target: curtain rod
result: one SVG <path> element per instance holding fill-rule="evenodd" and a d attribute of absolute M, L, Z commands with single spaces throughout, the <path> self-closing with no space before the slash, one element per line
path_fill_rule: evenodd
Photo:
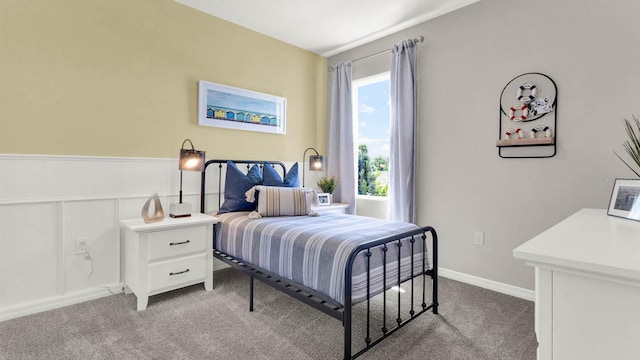
<path fill-rule="evenodd" d="M 373 57 L 386 53 L 390 52 L 392 50 L 388 49 L 376 53 L 352 60 L 351 61 L 352 63 L 367 59 Z M 414 44 L 424 43 L 424 36 L 420 36 L 414 39 L 413 40 Z M 335 68 L 331 66 L 329 66 L 327 71 L 331 72 L 335 70 Z"/>

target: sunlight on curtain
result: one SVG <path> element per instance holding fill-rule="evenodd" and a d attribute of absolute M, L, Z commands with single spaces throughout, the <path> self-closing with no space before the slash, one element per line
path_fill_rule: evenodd
<path fill-rule="evenodd" d="M 412 222 L 416 222 L 415 185 L 416 159 L 417 98 L 416 89 L 416 72 L 417 66 L 416 45 L 414 40 L 405 40 L 393 46 L 390 84 L 391 100 L 391 120 L 389 190 L 389 196 L 388 219 Z"/>
<path fill-rule="evenodd" d="M 350 204 L 347 213 L 355 213 L 356 203 L 355 197 L 356 193 L 354 138 L 352 114 L 352 95 L 351 62 L 339 62 L 332 74 L 331 108 L 330 113 L 328 144 L 327 175 L 335 177 L 340 181 L 332 196 L 338 201 Z"/>

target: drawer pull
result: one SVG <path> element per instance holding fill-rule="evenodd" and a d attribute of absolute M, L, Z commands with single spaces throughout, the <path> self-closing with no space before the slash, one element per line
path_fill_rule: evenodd
<path fill-rule="evenodd" d="M 172 276 L 181 274 L 186 273 L 190 271 L 191 270 L 187 269 L 186 270 L 178 272 L 170 272 L 170 274 L 168 275 Z"/>
<path fill-rule="evenodd" d="M 190 240 L 185 240 L 187 241 L 179 242 L 172 242 L 168 245 L 172 246 L 186 244 L 190 243 Z"/>

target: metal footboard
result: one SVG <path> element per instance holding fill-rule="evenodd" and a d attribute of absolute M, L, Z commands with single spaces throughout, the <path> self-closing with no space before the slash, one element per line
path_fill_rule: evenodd
<path fill-rule="evenodd" d="M 344 282 L 345 300 L 343 311 L 344 339 L 344 359 L 355 359 L 396 331 L 410 322 L 423 313 L 431 309 L 434 314 L 438 314 L 438 249 L 437 234 L 434 228 L 429 226 L 415 231 L 408 232 L 383 239 L 363 244 L 352 252 L 346 265 Z M 380 248 L 383 264 L 383 289 L 387 289 L 387 266 L 389 246 L 397 246 L 397 280 L 395 284 L 399 288 L 405 281 L 410 281 L 410 307 L 406 318 L 402 319 L 401 292 L 397 291 L 397 316 L 394 325 L 388 328 L 387 319 L 387 297 L 386 290 L 382 291 L 383 301 L 383 323 L 380 329 L 381 334 L 375 341 L 371 336 L 371 306 L 370 281 L 371 259 L 374 254 L 371 249 Z M 352 355 L 352 335 L 353 315 L 352 290 L 353 268 L 356 257 L 365 251 L 367 266 L 366 326 L 366 334 L 364 339 L 365 347 Z M 402 281 L 401 272 L 401 254 L 399 250 L 403 246 L 402 239 L 410 238 L 409 243 L 411 254 L 411 274 L 409 279 Z M 422 253 L 420 257 L 422 264 L 420 273 L 414 275 L 415 247 L 416 241 L 422 241 Z M 421 303 L 418 312 L 415 306 L 415 291 L 414 282 L 417 277 L 421 277 L 422 283 Z M 426 269 L 427 253 L 426 243 L 427 233 L 431 233 L 432 243 L 432 269 Z M 431 303 L 427 305 L 426 290 L 426 276 L 432 277 L 432 296 Z"/>
<path fill-rule="evenodd" d="M 344 359 L 355 359 L 402 327 L 430 309 L 436 315 L 438 311 L 438 280 L 437 276 L 438 262 L 438 250 L 437 233 L 433 227 L 424 227 L 417 230 L 400 234 L 361 245 L 353 251 L 348 259 L 345 271 L 345 302 L 341 304 L 321 293 L 292 281 L 284 278 L 220 251 L 214 249 L 214 257 L 247 274 L 250 282 L 249 303 L 249 310 L 253 311 L 254 296 L 253 287 L 254 278 L 299 300 L 337 319 L 342 321 L 344 329 Z M 403 320 L 401 301 L 401 292 L 397 296 L 397 313 L 395 323 L 387 324 L 387 304 L 394 299 L 388 299 L 386 291 L 382 290 L 383 316 L 383 323 L 380 336 L 372 340 L 371 318 L 371 310 L 370 269 L 371 259 L 374 254 L 373 249 L 380 248 L 383 259 L 383 289 L 387 289 L 387 269 L 386 265 L 388 260 L 387 255 L 390 246 L 402 247 L 408 245 L 401 242 L 408 237 L 411 250 L 411 273 L 409 278 L 403 281 L 401 277 L 400 268 L 401 254 L 398 250 L 398 269 L 397 280 L 393 283 L 398 287 L 409 280 L 410 284 L 410 307 Z M 364 252 L 367 259 L 367 285 L 366 308 L 366 335 L 364 339 L 364 347 L 352 355 L 353 308 L 352 295 L 352 279 L 354 262 L 358 254 Z M 432 268 L 427 270 L 427 233 L 431 233 L 432 247 Z M 431 277 L 432 285 L 432 294 L 431 303 L 427 303 L 427 277 Z M 421 294 L 416 294 L 414 284 L 417 278 L 422 282 Z M 414 273 L 414 262 L 417 257 L 421 263 L 421 271 Z M 422 253 L 415 253 L 415 245 L 419 240 L 422 244 L 421 248 Z M 416 301 L 421 302 L 417 306 Z"/>

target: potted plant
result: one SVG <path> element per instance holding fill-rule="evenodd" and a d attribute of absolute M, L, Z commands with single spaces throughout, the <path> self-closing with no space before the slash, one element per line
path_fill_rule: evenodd
<path fill-rule="evenodd" d="M 636 126 L 636 130 L 632 125 L 629 120 L 625 119 L 624 118 L 626 130 L 629 140 L 623 143 L 625 150 L 638 167 L 638 170 L 635 169 L 624 160 L 616 153 L 614 153 L 625 165 L 639 177 L 640 177 L 640 119 L 635 116 L 633 116 Z"/>
<path fill-rule="evenodd" d="M 324 177 L 320 178 L 317 182 L 318 187 L 322 190 L 323 193 L 329 194 L 329 202 L 333 201 L 332 200 L 331 197 L 333 192 L 338 184 L 338 182 L 335 176 L 330 176 L 332 177 Z"/>

